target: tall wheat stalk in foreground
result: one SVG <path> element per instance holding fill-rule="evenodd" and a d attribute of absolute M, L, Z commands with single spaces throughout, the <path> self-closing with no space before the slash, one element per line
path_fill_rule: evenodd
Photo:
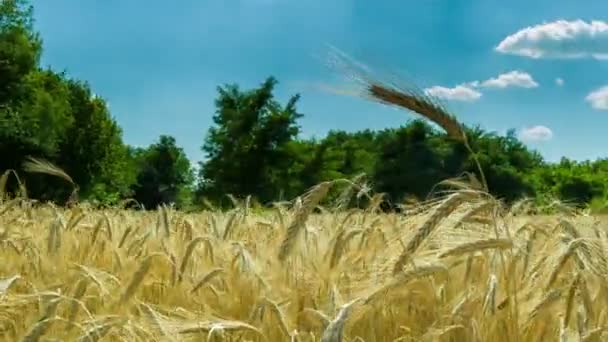
<path fill-rule="evenodd" d="M 457 141 L 462 142 L 476 163 L 481 180 L 485 190 L 488 191 L 488 187 L 484 172 L 475 153 L 470 146 L 466 133 L 462 125 L 458 121 L 455 116 L 451 114 L 434 99 L 430 96 L 413 89 L 408 89 L 392 84 L 386 82 L 382 82 L 375 77 L 369 67 L 356 60 L 337 49 L 332 47 L 329 57 L 328 63 L 331 67 L 339 69 L 349 78 L 355 81 L 358 85 L 363 87 L 363 91 L 356 94 L 380 103 L 394 106 L 414 112 L 436 124 L 444 130 L 449 136 Z"/>
<path fill-rule="evenodd" d="M 23 168 L 25 172 L 51 175 L 64 180 L 73 186 L 73 190 L 67 202 L 72 202 L 76 201 L 76 197 L 78 190 L 78 186 L 70 176 L 62 169 L 50 162 L 46 160 L 39 158 L 31 157 L 27 157 L 23 163 Z"/>

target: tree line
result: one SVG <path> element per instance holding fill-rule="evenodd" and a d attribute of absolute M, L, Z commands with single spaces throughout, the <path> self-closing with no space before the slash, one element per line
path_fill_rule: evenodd
<path fill-rule="evenodd" d="M 270 76 L 253 89 L 241 89 L 235 84 L 218 86 L 212 125 L 200 142 L 206 160 L 195 169 L 174 137 L 163 135 L 147 148 L 136 148 L 124 143 L 122 129 L 112 116 L 104 99 L 95 95 L 87 82 L 71 78 L 66 73 L 40 67 L 42 40 L 33 27 L 32 6 L 25 0 L 4 0 L 0 6 L 0 173 L 0 191 L 14 194 L 26 191 L 28 197 L 44 201 L 67 202 L 73 190 L 70 184 L 52 175 L 30 174 L 23 169 L 23 163 L 29 156 L 47 160 L 65 171 L 78 186 L 78 199 L 111 206 L 127 199 L 134 199 L 145 208 L 154 209 L 159 205 L 172 203 L 181 208 L 197 208 L 208 202 L 220 206 L 228 202 L 227 194 L 241 198 L 250 195 L 261 204 L 294 198 L 321 181 L 337 179 L 357 179 L 365 182 L 376 192 L 384 193 L 391 204 L 426 199 L 439 181 L 478 171 L 475 161 L 462 143 L 453 139 L 421 120 L 410 120 L 400 127 L 376 131 L 349 132 L 334 130 L 321 139 L 302 139 L 298 122 L 303 115 L 297 107 L 300 96 L 296 94 L 285 103 L 278 102 L 272 94 L 278 81 Z M 602 208 L 608 193 L 608 160 L 579 162 L 564 158 L 558 163 L 547 163 L 538 152 L 531 150 L 518 140 L 513 129 L 503 136 L 475 127 L 465 127 L 469 143 L 484 172 L 489 189 L 494 195 L 508 201 L 530 196 L 540 202 L 558 199 Z"/>

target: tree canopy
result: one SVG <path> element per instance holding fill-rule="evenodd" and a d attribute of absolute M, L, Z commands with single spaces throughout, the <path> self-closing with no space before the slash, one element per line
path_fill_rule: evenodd
<path fill-rule="evenodd" d="M 273 96 L 279 81 L 270 76 L 251 89 L 242 89 L 236 84 L 218 86 L 214 113 L 200 113 L 212 116 L 213 124 L 201 141 L 202 160 L 195 171 L 176 138 L 164 134 L 147 147 L 130 146 L 124 142 L 122 128 L 113 117 L 103 97 L 96 96 L 87 81 L 70 78 L 67 73 L 39 67 L 43 43 L 33 25 L 32 8 L 26 0 L 5 0 L 0 3 L 0 171 L 4 175 L 0 180 L 0 193 L 17 193 L 26 187 L 29 198 L 65 203 L 72 191 L 72 185 L 48 175 L 28 174 L 21 165 L 29 157 L 45 159 L 64 170 L 78 186 L 79 199 L 106 205 L 116 204 L 125 199 L 134 199 L 150 210 L 162 204 L 174 204 L 182 208 L 200 207 L 205 199 L 219 205 L 227 204 L 227 195 L 238 197 L 251 196 L 262 204 L 293 198 L 322 181 L 364 176 L 372 188 L 394 203 L 430 197 L 436 184 L 446 179 L 477 171 L 475 161 L 462 143 L 449 138 L 422 120 L 411 120 L 398 127 L 378 131 L 366 130 L 355 132 L 332 130 L 323 138 L 302 139 L 298 122 L 304 115 L 298 109 L 300 94 L 294 94 L 283 104 Z M 485 174 L 490 191 L 496 196 L 509 202 L 526 196 L 542 201 L 556 199 L 603 208 L 608 197 L 608 159 L 580 162 L 564 159 L 558 163 L 549 163 L 519 140 L 513 129 L 503 136 L 477 127 L 465 127 L 470 145 Z M 20 178 L 10 177 L 12 169 Z"/>

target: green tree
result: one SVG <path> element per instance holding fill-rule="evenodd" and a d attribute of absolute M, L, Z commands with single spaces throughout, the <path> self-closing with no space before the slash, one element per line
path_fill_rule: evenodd
<path fill-rule="evenodd" d="M 437 134 L 428 124 L 420 120 L 413 120 L 411 123 L 397 130 L 388 130 L 383 132 L 379 138 L 380 152 L 374 171 L 374 183 L 376 191 L 387 193 L 393 203 L 399 202 L 410 196 L 420 199 L 427 197 L 434 186 L 449 176 L 444 173 L 440 156 L 433 149 L 431 140 L 436 139 Z"/>
<path fill-rule="evenodd" d="M 227 194 L 243 197 L 251 194 L 261 202 L 275 200 L 290 183 L 290 169 L 293 158 L 290 154 L 290 144 L 300 131 L 295 121 L 302 116 L 295 108 L 300 95 L 292 96 L 284 107 L 274 99 L 273 91 L 277 82 L 273 77 L 269 77 L 258 88 L 242 92 L 237 85 L 228 85 L 218 88 L 219 95 L 216 101 L 217 112 L 213 117 L 215 125 L 210 128 L 202 149 L 206 154 L 207 161 L 201 165 L 199 194 L 217 201 Z"/>
<path fill-rule="evenodd" d="M 129 167 L 126 146 L 122 143 L 121 129 L 111 117 L 104 100 L 93 97 L 87 83 L 69 79 L 65 74 L 39 68 L 39 61 L 42 48 L 42 41 L 34 30 L 32 17 L 33 9 L 26 0 L 3 0 L 0 5 L 0 155 L 0 172 L 9 169 L 17 170 L 26 184 L 29 196 L 43 200 L 65 201 L 72 190 L 70 185 L 54 177 L 38 174 L 27 176 L 20 167 L 27 156 L 46 159 L 64 169 L 74 180 L 80 188 L 81 199 L 92 199 L 110 203 L 128 195 L 128 188 L 134 180 L 134 169 Z M 9 189 L 15 189 L 14 183 L 9 185 Z"/>
<path fill-rule="evenodd" d="M 145 149 L 134 149 L 132 152 L 138 168 L 137 183 L 133 186 L 134 198 L 147 209 L 154 209 L 161 204 L 174 204 L 182 209 L 190 204 L 194 177 L 190 162 L 182 148 L 177 146 L 176 141 L 172 136 L 161 135 L 158 141 Z"/>
<path fill-rule="evenodd" d="M 18 105 L 28 93 L 24 80 L 29 74 L 37 68 L 42 50 L 42 43 L 38 34 L 33 29 L 33 7 L 23 0 L 2 0 L 0 4 L 0 108 Z"/>
<path fill-rule="evenodd" d="M 0 171 L 11 169 L 19 171 L 24 156 L 32 154 L 46 157 L 56 154 L 58 145 L 64 133 L 65 124 L 68 119 L 68 106 L 60 100 L 65 98 L 66 90 L 56 75 L 49 72 L 38 72 L 37 68 L 41 52 L 41 41 L 32 28 L 32 8 L 25 1 L 10 0 L 0 2 L 0 156 Z M 9 190 L 15 189 L 14 183 L 9 185 Z M 30 187 L 34 193 L 35 184 Z"/>
<path fill-rule="evenodd" d="M 110 204 L 130 195 L 130 187 L 135 180 L 135 170 L 129 159 L 127 147 L 122 140 L 122 131 L 118 124 L 111 116 L 106 103 L 102 98 L 93 95 L 87 83 L 74 80 L 67 81 L 69 92 L 69 101 L 73 122 L 66 131 L 66 137 L 60 148 L 61 152 L 59 162 L 81 188 L 81 197 L 99 201 Z"/>

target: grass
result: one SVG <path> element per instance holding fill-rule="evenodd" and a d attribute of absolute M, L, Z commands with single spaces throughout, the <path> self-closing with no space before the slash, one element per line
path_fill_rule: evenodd
<path fill-rule="evenodd" d="M 3 340 L 156 341 L 210 340 L 225 341 L 533 341 L 563 338 L 590 341 L 603 341 L 608 317 L 607 257 L 608 237 L 605 218 L 567 213 L 541 217 L 518 214 L 481 192 L 460 189 L 414 215 L 380 214 L 375 208 L 316 213 L 304 208 L 321 197 L 323 189 L 318 187 L 309 192 L 300 206 L 255 214 L 243 205 L 228 212 L 184 213 L 165 208 L 149 213 L 115 209 L 95 210 L 82 205 L 67 209 L 46 205 L 30 206 L 18 199 L 0 204 L 0 313 L 0 334 Z"/>

